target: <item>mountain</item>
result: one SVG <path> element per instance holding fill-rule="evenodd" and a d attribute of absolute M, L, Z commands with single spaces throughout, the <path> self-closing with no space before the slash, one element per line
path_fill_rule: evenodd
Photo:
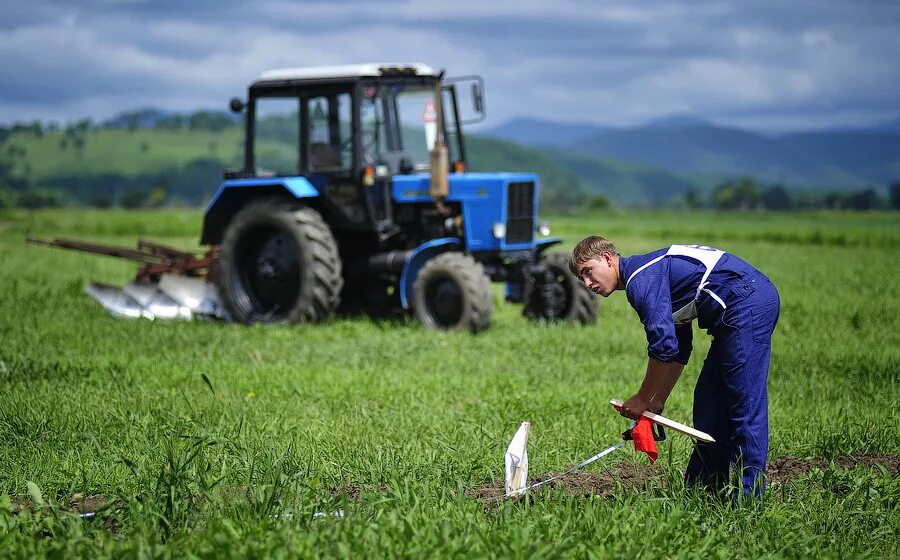
<path fill-rule="evenodd" d="M 684 176 L 659 168 L 644 164 L 625 162 L 583 154 L 570 150 L 559 148 L 529 147 L 494 138 L 474 135 L 467 137 L 467 154 L 473 171 L 531 171 L 539 174 L 544 194 L 543 203 L 556 208 L 570 207 L 593 195 L 604 195 L 620 206 L 656 206 L 663 205 L 691 190 L 704 190 L 712 185 L 712 181 L 696 177 Z"/>
<path fill-rule="evenodd" d="M 693 127 L 700 127 L 710 125 L 710 122 L 697 115 L 691 114 L 673 114 L 648 121 L 644 126 L 648 128 L 667 129 L 677 129 Z"/>
<path fill-rule="evenodd" d="M 900 133 L 900 117 L 896 117 L 896 118 L 873 124 L 866 127 L 861 127 L 863 130 L 871 132 L 894 133 Z"/>
<path fill-rule="evenodd" d="M 528 145 L 566 149 L 597 158 L 637 162 L 681 174 L 726 177 L 749 175 L 766 182 L 779 182 L 791 188 L 809 188 L 850 190 L 873 185 L 884 186 L 900 177 L 900 132 L 893 131 L 894 126 L 900 127 L 900 121 L 888 121 L 880 125 L 861 129 L 839 129 L 769 135 L 734 127 L 712 123 L 694 115 L 674 115 L 633 127 L 618 128 L 518 119 L 485 134 L 501 133 L 503 138 Z M 586 129 L 591 131 L 581 136 L 574 135 Z"/>
<path fill-rule="evenodd" d="M 878 186 L 885 186 L 890 182 L 900 179 L 900 133 L 868 131 L 823 131 L 817 132 L 785 134 L 776 138 L 779 145 L 786 149 L 793 149 L 816 161 L 827 163 L 834 168 L 854 178 L 859 185 L 872 184 Z"/>
<path fill-rule="evenodd" d="M 143 128 L 133 126 L 145 113 L 133 112 L 124 116 L 130 124 L 122 128 L 110 126 L 92 129 L 77 138 L 64 131 L 47 131 L 39 134 L 29 129 L 13 133 L 6 141 L 0 155 L 0 191 L 6 186 L 17 190 L 44 189 L 64 193 L 64 199 L 85 203 L 119 200 L 125 192 L 163 188 L 172 202 L 195 205 L 204 203 L 220 183 L 223 169 L 238 166 L 241 161 L 241 128 L 233 127 L 219 131 L 197 128 Z M 620 162 L 577 153 L 573 150 L 532 147 L 485 136 L 466 135 L 466 147 L 470 169 L 474 171 L 525 171 L 538 173 L 541 183 L 541 203 L 543 208 L 561 210 L 577 207 L 596 195 L 602 194 L 622 206 L 661 204 L 691 188 L 702 188 L 702 184 L 662 169 L 640 164 Z"/>
<path fill-rule="evenodd" d="M 478 132 L 483 136 L 487 136 L 531 146 L 567 146 L 577 139 L 606 130 L 606 127 L 591 124 L 565 123 L 529 118 L 516 118 L 497 127 Z"/>
<path fill-rule="evenodd" d="M 673 200 L 681 197 L 689 190 L 703 191 L 713 186 L 715 179 L 679 174 L 660 168 L 644 164 L 620 161 L 583 154 L 569 150 L 555 149 L 550 152 L 554 160 L 573 172 L 592 194 L 602 194 L 621 206 L 636 207 L 652 207 L 665 205 Z"/>
<path fill-rule="evenodd" d="M 675 127 L 642 126 L 637 128 L 612 130 L 592 135 L 581 139 L 570 147 L 585 153 L 611 158 L 645 163 L 679 172 L 727 175 L 751 175 L 767 181 L 789 181 L 824 184 L 831 183 L 860 183 L 857 178 L 834 165 L 811 154 L 799 143 L 784 141 L 735 128 L 706 124 Z"/>

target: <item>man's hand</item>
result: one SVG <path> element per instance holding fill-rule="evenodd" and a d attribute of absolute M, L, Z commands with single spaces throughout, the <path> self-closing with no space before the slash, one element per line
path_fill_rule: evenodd
<path fill-rule="evenodd" d="M 624 403 L 620 410 L 620 414 L 625 417 L 635 420 L 639 419 L 643 413 L 648 408 L 648 404 L 643 398 L 636 394 L 624 402 Z"/>
<path fill-rule="evenodd" d="M 659 414 L 663 411 L 663 403 L 653 402 L 649 402 L 643 398 L 639 393 L 626 400 L 620 410 L 620 414 L 628 418 L 636 420 L 640 418 L 643 412 L 647 411 Z"/>

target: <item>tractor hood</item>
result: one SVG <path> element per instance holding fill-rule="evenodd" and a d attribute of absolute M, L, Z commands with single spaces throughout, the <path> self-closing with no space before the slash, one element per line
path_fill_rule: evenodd
<path fill-rule="evenodd" d="M 471 251 L 524 249 L 532 247 L 538 206 L 538 176 L 530 173 L 458 173 L 449 175 L 449 193 L 445 201 L 460 203 L 463 214 L 463 225 L 467 249 Z M 432 202 L 429 192 L 430 174 L 422 174 L 393 176 L 392 197 L 398 203 Z M 501 237 L 496 236 L 498 232 L 504 233 Z"/>

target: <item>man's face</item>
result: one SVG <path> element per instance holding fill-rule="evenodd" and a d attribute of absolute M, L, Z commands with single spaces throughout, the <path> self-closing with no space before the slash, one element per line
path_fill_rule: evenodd
<path fill-rule="evenodd" d="M 595 293 L 604 297 L 608 296 L 616 289 L 618 282 L 618 268 L 616 260 L 610 253 L 604 252 L 597 258 L 587 260 L 578 263 L 579 278 L 586 287 Z"/>

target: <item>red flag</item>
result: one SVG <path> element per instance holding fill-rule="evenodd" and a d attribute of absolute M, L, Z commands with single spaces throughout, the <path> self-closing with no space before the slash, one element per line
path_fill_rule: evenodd
<path fill-rule="evenodd" d="M 650 464 L 654 464 L 658 457 L 658 452 L 652 429 L 652 422 L 643 416 L 637 421 L 637 425 L 631 430 L 635 450 L 645 452 L 649 458 Z"/>

